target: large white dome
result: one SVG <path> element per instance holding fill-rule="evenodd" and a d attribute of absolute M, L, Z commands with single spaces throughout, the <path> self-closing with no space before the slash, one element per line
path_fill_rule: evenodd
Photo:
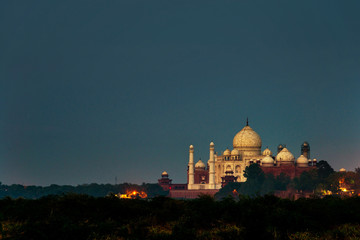
<path fill-rule="evenodd" d="M 260 137 L 251 127 L 247 125 L 240 131 L 236 134 L 233 140 L 233 147 L 240 150 L 244 148 L 261 148 L 262 144 L 261 138 Z"/>

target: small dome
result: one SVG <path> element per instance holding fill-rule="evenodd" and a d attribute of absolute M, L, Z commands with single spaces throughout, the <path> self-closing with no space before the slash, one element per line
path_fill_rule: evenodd
<path fill-rule="evenodd" d="M 214 143 L 212 142 L 211 141 L 210 146 L 214 146 Z"/>
<path fill-rule="evenodd" d="M 247 125 L 240 131 L 236 134 L 233 140 L 233 147 L 238 149 L 239 148 L 261 148 L 262 142 L 260 137 L 251 127 Z"/>
<path fill-rule="evenodd" d="M 297 164 L 308 164 L 308 159 L 304 156 L 303 155 L 299 156 L 299 157 L 296 161 Z"/>
<path fill-rule="evenodd" d="M 267 148 L 263 151 L 263 155 L 265 156 L 269 156 L 267 155 L 271 156 L 272 154 L 272 153 L 269 148 Z"/>
<path fill-rule="evenodd" d="M 168 175 L 168 174 L 165 170 L 161 175 L 163 176 Z"/>
<path fill-rule="evenodd" d="M 233 149 L 231 152 L 232 157 L 233 156 L 237 156 L 240 155 L 239 151 L 237 149 Z"/>
<path fill-rule="evenodd" d="M 195 164 L 195 168 L 204 168 L 205 170 L 205 164 L 200 160 Z"/>
<path fill-rule="evenodd" d="M 195 147 L 192 145 L 190 145 L 189 148 L 192 149 Z"/>
<path fill-rule="evenodd" d="M 225 156 L 230 156 L 231 154 L 230 150 L 228 149 L 226 149 L 223 154 Z"/>
<path fill-rule="evenodd" d="M 295 159 L 293 155 L 287 148 L 283 148 L 281 151 L 281 152 L 278 153 L 276 157 L 276 160 L 282 162 L 293 162 Z"/>
<path fill-rule="evenodd" d="M 338 171 L 342 172 L 346 172 L 346 169 L 344 168 L 342 168 Z"/>
<path fill-rule="evenodd" d="M 264 157 L 261 162 L 263 163 L 261 164 L 273 164 L 274 163 L 274 159 L 270 156 L 268 155 Z"/>

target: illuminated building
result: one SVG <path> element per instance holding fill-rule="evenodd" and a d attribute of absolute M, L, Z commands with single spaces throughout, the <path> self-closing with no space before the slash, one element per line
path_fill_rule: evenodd
<path fill-rule="evenodd" d="M 297 177 L 303 172 L 312 169 L 316 164 L 316 159 L 310 160 L 310 146 L 308 142 L 304 142 L 301 146 L 301 154 L 296 160 L 293 154 L 282 144 L 279 145 L 275 157 L 269 148 L 261 152 L 262 142 L 261 137 L 251 128 L 247 122 L 246 126 L 233 137 L 233 148 L 230 152 L 228 148 L 219 155 L 215 154 L 215 145 L 212 141 L 210 144 L 209 159 L 206 166 L 200 159 L 195 165 L 194 160 L 194 146 L 190 144 L 189 151 L 188 176 L 188 189 L 219 189 L 227 183 L 236 181 L 245 183 L 246 179 L 243 175 L 244 169 L 251 164 L 255 163 L 259 164 L 265 173 L 271 173 L 275 176 L 284 173 L 292 178 Z"/>
<path fill-rule="evenodd" d="M 313 169 L 316 164 L 316 159 L 310 159 L 310 146 L 308 142 L 303 143 L 300 150 L 301 154 L 296 160 L 294 156 L 286 147 L 286 145 L 282 144 L 278 145 L 276 154 L 274 156 L 271 150 L 267 148 L 262 151 L 262 141 L 260 135 L 253 130 L 249 125 L 247 120 L 246 126 L 233 137 L 233 150 L 227 149 L 218 155 L 215 151 L 215 144 L 211 141 L 209 151 L 209 159 L 206 164 L 200 160 L 195 163 L 194 158 L 195 147 L 191 144 L 189 148 L 189 158 L 187 174 L 187 184 L 172 184 L 166 172 L 163 173 L 162 178 L 158 180 L 159 184 L 166 190 L 218 190 L 229 182 L 245 182 L 246 178 L 243 176 L 243 172 L 248 165 L 258 163 L 265 173 L 270 173 L 276 176 L 283 173 L 292 178 L 300 176 L 302 172 Z"/>

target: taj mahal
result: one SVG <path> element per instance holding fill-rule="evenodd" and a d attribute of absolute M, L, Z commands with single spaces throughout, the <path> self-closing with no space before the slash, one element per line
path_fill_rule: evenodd
<path fill-rule="evenodd" d="M 259 164 L 265 173 L 272 173 L 278 175 L 283 172 L 293 178 L 316 165 L 316 159 L 310 160 L 310 145 L 305 141 L 301 146 L 301 154 L 296 160 L 293 154 L 287 149 L 285 145 L 280 144 L 277 150 L 277 154 L 273 155 L 272 151 L 268 148 L 261 152 L 262 144 L 261 137 L 250 127 L 247 120 L 246 126 L 233 137 L 233 150 L 227 149 L 220 155 L 215 154 L 215 145 L 212 141 L 210 144 L 209 159 L 206 165 L 200 160 L 194 164 L 194 146 L 190 144 L 189 151 L 188 176 L 188 182 L 187 189 L 219 189 L 228 182 L 244 182 L 247 180 L 243 175 L 243 170 L 251 164 L 255 163 Z"/>
<path fill-rule="evenodd" d="M 163 172 L 159 183 L 164 189 L 173 190 L 218 190 L 230 182 L 245 182 L 246 178 L 243 175 L 245 168 L 252 164 L 259 164 L 264 173 L 271 173 L 276 176 L 282 173 L 292 178 L 300 176 L 302 172 L 315 168 L 317 159 L 310 159 L 310 146 L 308 142 L 303 142 L 300 147 L 300 156 L 295 159 L 294 155 L 288 150 L 284 144 L 278 144 L 276 155 L 268 147 L 262 151 L 262 141 L 260 136 L 249 126 L 248 119 L 245 126 L 233 137 L 233 150 L 225 149 L 219 156 L 215 151 L 215 143 L 211 142 L 209 148 L 209 158 L 206 164 L 200 160 L 194 163 L 194 155 L 195 147 L 190 144 L 189 151 L 189 156 L 187 172 L 187 184 L 172 184 L 167 172 Z"/>

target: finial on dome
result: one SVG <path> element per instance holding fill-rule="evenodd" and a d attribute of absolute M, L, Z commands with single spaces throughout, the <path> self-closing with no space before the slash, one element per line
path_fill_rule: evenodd
<path fill-rule="evenodd" d="M 249 126 L 248 122 L 248 118 L 247 116 L 246 126 Z"/>

